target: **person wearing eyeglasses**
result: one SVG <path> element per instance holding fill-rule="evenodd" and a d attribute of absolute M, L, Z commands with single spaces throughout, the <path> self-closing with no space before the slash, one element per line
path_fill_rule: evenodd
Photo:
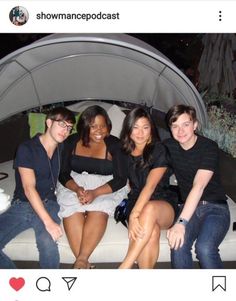
<path fill-rule="evenodd" d="M 89 258 L 103 236 L 105 232 L 109 215 L 113 215 L 116 206 L 127 196 L 127 189 L 126 184 L 127 180 L 126 173 L 125 155 L 121 151 L 119 139 L 109 134 L 113 125 L 106 112 L 101 106 L 90 106 L 80 116 L 77 126 L 77 133 L 69 137 L 65 144 L 63 154 L 63 162 L 59 178 L 60 184 L 58 190 L 58 199 L 60 206 L 60 215 L 63 219 L 64 227 L 71 248 L 76 260 L 73 267 L 80 269 L 87 269 L 93 267 L 89 262 Z"/>
<path fill-rule="evenodd" d="M 181 104 L 173 106 L 168 112 L 166 116 L 168 125 L 171 131 L 173 138 L 164 141 L 169 153 L 169 162 L 172 167 L 176 177 L 180 191 L 183 204 L 181 205 L 179 218 L 173 226 L 167 231 L 167 236 L 171 250 L 171 260 L 173 268 L 189 269 L 193 267 L 192 248 L 195 242 L 195 252 L 201 268 L 208 269 L 219 269 L 224 267 L 219 252 L 219 247 L 225 236 L 229 228 L 230 222 L 230 215 L 225 193 L 220 181 L 219 164 L 219 152 L 217 144 L 213 141 L 200 135 L 196 132 L 198 125 L 195 108 Z"/>
<path fill-rule="evenodd" d="M 46 130 L 44 134 L 38 134 L 29 140 L 22 143 L 18 148 L 14 162 L 16 186 L 10 208 L 0 215 L 0 268 L 5 269 L 17 268 L 14 263 L 3 251 L 8 242 L 26 229 L 33 228 L 35 234 L 37 247 L 39 252 L 39 262 L 40 268 L 59 268 L 60 262 L 57 240 L 62 236 L 62 230 L 60 226 L 60 219 L 58 215 L 59 208 L 56 195 L 56 185 L 59 173 L 61 162 L 61 153 L 62 143 L 69 135 L 75 122 L 74 114 L 66 108 L 60 107 L 51 110 L 46 117 Z"/>

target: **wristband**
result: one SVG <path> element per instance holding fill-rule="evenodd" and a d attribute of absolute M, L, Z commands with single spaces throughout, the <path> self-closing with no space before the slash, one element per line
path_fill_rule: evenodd
<path fill-rule="evenodd" d="M 185 226 L 188 224 L 188 220 L 185 219 L 181 217 L 177 220 L 178 225 L 179 224 L 181 224 Z"/>

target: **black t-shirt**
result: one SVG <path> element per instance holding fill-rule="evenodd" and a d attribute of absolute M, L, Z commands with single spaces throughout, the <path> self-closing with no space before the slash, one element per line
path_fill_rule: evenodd
<path fill-rule="evenodd" d="M 34 171 L 36 182 L 36 189 L 40 196 L 42 200 L 47 199 L 56 201 L 56 197 L 54 193 L 57 180 L 59 174 L 60 162 L 60 151 L 59 146 L 55 151 L 51 159 L 49 159 L 46 151 L 41 143 L 39 139 L 39 135 L 37 135 L 29 140 L 21 144 L 18 148 L 14 162 L 15 173 L 15 177 L 16 185 L 14 193 L 14 199 L 19 199 L 22 201 L 29 201 L 25 195 L 20 175 L 18 169 L 19 167 L 23 167 L 31 169 Z"/>
<path fill-rule="evenodd" d="M 128 177 L 131 190 L 128 196 L 129 201 L 128 204 L 128 213 L 130 213 L 136 202 L 138 197 L 146 183 L 147 177 L 151 170 L 160 167 L 167 167 L 168 163 L 166 159 L 166 149 L 162 144 L 157 142 L 154 147 L 151 158 L 150 163 L 147 167 L 144 168 L 140 167 L 139 163 L 142 159 L 142 156 L 136 156 L 128 155 Z M 168 194 L 169 190 L 169 174 L 170 173 L 166 172 L 155 189 L 151 197 L 151 200 L 165 199 L 171 202 L 171 200 Z"/>
<path fill-rule="evenodd" d="M 192 148 L 188 150 L 184 150 L 177 141 L 171 138 L 164 141 L 164 143 L 168 150 L 169 158 L 169 162 L 174 171 L 178 184 L 183 202 L 185 202 L 188 195 L 192 188 L 193 184 L 194 178 L 198 170 L 201 169 L 213 171 L 213 175 L 208 184 L 205 188 L 200 200 L 215 202 L 222 200 L 226 200 L 226 196 L 221 184 L 219 172 L 219 152 L 217 144 L 213 141 L 207 138 L 198 135 L 196 142 Z"/>
<path fill-rule="evenodd" d="M 105 138 L 104 140 L 107 148 L 106 153 L 110 153 L 112 157 L 112 160 L 91 158 L 87 157 L 78 156 L 74 155 L 74 151 L 79 140 L 78 134 L 74 134 L 69 137 L 65 142 L 63 151 L 62 156 L 63 161 L 59 178 L 59 180 L 64 186 L 72 178 L 70 174 L 72 170 L 80 174 L 83 171 L 94 174 L 109 175 L 113 174 L 113 179 L 107 183 L 111 188 L 113 192 L 118 190 L 125 186 L 127 181 L 127 156 L 122 152 L 119 139 L 111 135 Z"/>

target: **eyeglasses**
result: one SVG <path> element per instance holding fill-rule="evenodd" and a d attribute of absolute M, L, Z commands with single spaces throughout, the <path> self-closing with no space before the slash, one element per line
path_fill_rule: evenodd
<path fill-rule="evenodd" d="M 61 128 L 65 129 L 66 128 L 68 132 L 71 132 L 73 128 L 73 125 L 67 125 L 65 121 L 61 120 L 54 120 L 52 121 L 56 121 Z"/>

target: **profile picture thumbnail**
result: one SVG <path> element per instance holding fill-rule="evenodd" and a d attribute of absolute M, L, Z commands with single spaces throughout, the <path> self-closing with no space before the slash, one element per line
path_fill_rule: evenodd
<path fill-rule="evenodd" d="M 17 6 L 13 8 L 12 8 L 9 14 L 10 21 L 15 25 L 17 26 L 21 26 L 25 24 L 28 20 L 29 16 L 27 9 L 21 6 Z"/>

